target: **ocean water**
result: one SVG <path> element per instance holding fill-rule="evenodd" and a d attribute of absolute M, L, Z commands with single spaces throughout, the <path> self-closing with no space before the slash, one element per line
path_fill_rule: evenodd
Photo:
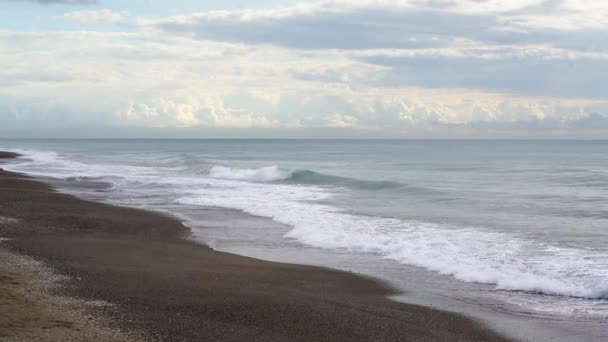
<path fill-rule="evenodd" d="M 605 323 L 608 316 L 608 141 L 429 141 L 223 140 L 0 140 L 0 149 L 20 152 L 26 157 L 2 166 L 6 169 L 62 180 L 67 190 L 98 200 L 123 205 L 149 208 L 181 215 L 202 242 L 235 252 L 264 249 L 277 251 L 271 259 L 280 260 L 283 247 L 299 251 L 302 260 L 318 251 L 337 254 L 344 260 L 366 260 L 367 265 L 391 265 L 388 282 L 417 275 L 426 289 L 449 288 L 446 295 L 497 307 L 518 314 L 560 320 Z M 241 230 L 220 229 L 206 234 L 205 214 L 209 208 L 233 209 L 256 217 L 256 230 L 248 226 L 245 218 L 230 223 Z M 260 217 L 273 224 L 259 224 Z M 314 264 L 324 264 L 317 257 Z M 354 262 L 349 269 L 358 270 Z"/>

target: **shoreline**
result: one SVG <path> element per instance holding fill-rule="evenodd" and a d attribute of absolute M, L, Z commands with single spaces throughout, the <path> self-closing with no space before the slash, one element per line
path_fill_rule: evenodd
<path fill-rule="evenodd" d="M 323 268 L 269 262 L 216 251 L 186 239 L 189 232 L 178 220 L 152 212 L 91 202 L 56 192 L 49 186 L 23 175 L 0 170 L 0 216 L 12 219 L 12 223 L 0 225 L 0 237 L 12 239 L 2 243 L 12 250 L 40 261 L 70 278 L 59 291 L 63 295 L 89 301 L 107 301 L 114 305 L 96 308 L 98 314 L 109 319 L 111 325 L 124 331 L 141 331 L 150 339 L 166 341 L 234 340 L 331 340 L 502 341 L 506 339 L 467 317 L 421 306 L 398 303 L 386 298 L 396 292 L 378 281 L 352 274 Z"/>

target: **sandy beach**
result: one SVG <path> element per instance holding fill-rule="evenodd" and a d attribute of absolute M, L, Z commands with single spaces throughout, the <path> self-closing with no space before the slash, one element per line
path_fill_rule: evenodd
<path fill-rule="evenodd" d="M 107 340 L 210 341 L 502 341 L 506 339 L 466 317 L 425 307 L 396 303 L 385 298 L 394 291 L 379 282 L 352 274 L 314 267 L 267 262 L 216 251 L 188 240 L 189 230 L 176 219 L 151 212 L 90 202 L 57 192 L 47 185 L 24 175 L 0 171 L 0 236 L 3 240 L 0 258 L 0 294 L 3 305 L 0 314 L 0 339 L 10 341 L 48 341 L 59 340 L 90 341 Z M 12 158 L 14 154 L 0 152 L 0 158 Z"/>

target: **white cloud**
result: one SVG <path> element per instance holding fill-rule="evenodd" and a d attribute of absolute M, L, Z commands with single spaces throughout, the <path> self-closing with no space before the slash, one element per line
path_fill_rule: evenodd
<path fill-rule="evenodd" d="M 123 21 L 128 18 L 129 15 L 128 12 L 124 11 L 117 12 L 109 9 L 103 9 L 99 10 L 87 10 L 70 12 L 58 17 L 59 20 L 83 23 L 95 23 L 102 22 L 117 23 Z"/>
<path fill-rule="evenodd" d="M 359 125 L 359 119 L 353 116 L 344 114 L 336 113 L 328 119 L 326 124 L 323 126 L 328 127 L 337 127 L 341 128 L 356 127 Z"/>
<path fill-rule="evenodd" d="M 197 94 L 193 94 L 187 99 L 174 98 L 170 99 L 164 98 L 151 100 L 147 103 L 130 101 L 126 111 L 118 111 L 117 116 L 129 123 L 134 123 L 151 127 L 198 127 L 196 126 L 243 128 L 268 128 L 293 127 L 294 125 L 270 119 L 265 115 L 239 110 L 231 107 L 226 104 L 223 97 Z"/>

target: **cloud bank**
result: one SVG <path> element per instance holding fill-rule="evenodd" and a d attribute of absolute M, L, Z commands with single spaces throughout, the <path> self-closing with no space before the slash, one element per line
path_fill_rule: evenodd
<path fill-rule="evenodd" d="M 314 4 L 294 6 L 276 10 L 213 11 L 152 20 L 143 20 L 141 24 L 172 34 L 187 35 L 197 39 L 238 42 L 250 44 L 273 44 L 291 48 L 310 49 L 362 49 L 393 48 L 400 49 L 449 46 L 456 41 L 468 40 L 491 45 L 506 45 L 549 44 L 556 47 L 565 47 L 577 50 L 597 50 L 606 51 L 608 44 L 605 39 L 607 35 L 608 9 L 601 1 L 592 0 L 581 6 L 579 2 L 569 1 L 476 1 L 472 0 L 434 1 L 326 1 Z M 580 42 L 582 36 L 591 41 Z"/>
<path fill-rule="evenodd" d="M 364 62 L 391 68 L 380 80 L 374 79 L 374 85 L 467 88 L 546 96 L 603 97 L 607 90 L 602 81 L 608 74 L 608 7 L 597 1 L 589 1 L 584 5 L 571 1 L 480 1 L 454 0 L 450 1 L 327 1 L 310 5 L 294 6 L 277 10 L 216 11 L 141 21 L 143 27 L 163 34 L 183 36 L 203 41 L 217 41 L 266 46 L 270 45 L 310 52 L 341 53 Z"/>
<path fill-rule="evenodd" d="M 608 8 L 603 1 L 547 1 L 533 0 L 499 1 L 449 0 L 369 1 L 320 1 L 274 9 L 215 11 L 154 18 L 138 18 L 128 32 L 114 31 L 129 14 L 119 9 L 68 12 L 59 18 L 83 26 L 79 31 L 0 31 L 0 64 L 12 66 L 0 70 L 0 118 L 4 124 L 0 134 L 51 129 L 58 133 L 68 127 L 90 126 L 105 132 L 153 132 L 158 135 L 181 136 L 372 137 L 408 138 L 413 137 L 600 137 L 608 135 L 608 85 Z M 109 25 L 106 32 L 87 31 L 91 24 Z"/>

